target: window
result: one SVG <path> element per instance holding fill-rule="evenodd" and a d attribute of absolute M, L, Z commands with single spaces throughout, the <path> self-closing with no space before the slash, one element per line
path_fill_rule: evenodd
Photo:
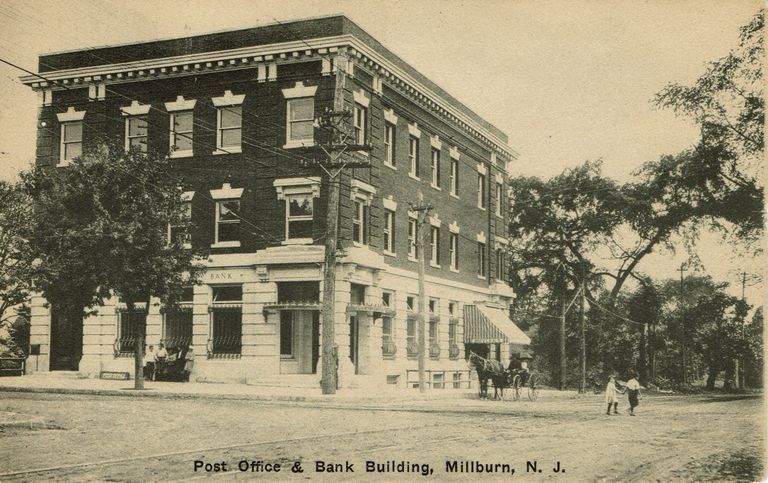
<path fill-rule="evenodd" d="M 313 196 L 311 192 L 304 194 L 290 194 L 285 196 L 286 202 L 286 240 L 312 240 L 313 218 Z"/>
<path fill-rule="evenodd" d="M 496 280 L 505 280 L 504 272 L 505 274 L 504 259 L 504 250 L 500 247 L 495 248 L 496 260 Z"/>
<path fill-rule="evenodd" d="M 389 122 L 385 122 L 385 136 L 384 140 L 385 148 L 385 156 L 384 163 L 392 167 L 396 166 L 395 153 L 395 125 Z"/>
<path fill-rule="evenodd" d="M 436 149 L 431 149 L 431 186 L 436 188 L 440 188 L 440 151 Z"/>
<path fill-rule="evenodd" d="M 457 304 L 456 302 L 449 302 L 448 305 L 448 313 L 450 317 L 454 317 L 456 316 L 456 312 Z"/>
<path fill-rule="evenodd" d="M 167 348 L 173 347 L 186 348 L 192 344 L 193 322 L 192 302 L 193 300 L 193 287 L 185 287 L 178 305 L 165 311 L 163 319 L 163 336 L 162 341 Z"/>
<path fill-rule="evenodd" d="M 418 297 L 417 296 L 409 295 L 406 299 L 406 307 L 407 311 L 411 312 L 415 312 L 417 309 L 417 301 Z"/>
<path fill-rule="evenodd" d="M 458 197 L 459 191 L 459 159 L 451 158 L 450 180 L 451 184 L 451 194 Z"/>
<path fill-rule="evenodd" d="M 127 150 L 136 149 L 142 152 L 147 152 L 147 117 L 145 114 L 140 116 L 126 116 L 125 133 L 125 149 Z"/>
<path fill-rule="evenodd" d="M 135 342 L 140 336 L 146 340 L 146 317 L 147 313 L 145 308 L 134 307 L 134 310 L 130 312 L 125 309 L 121 309 L 118 314 L 118 341 L 116 345 L 117 348 L 115 352 L 115 357 L 129 357 L 133 355 L 135 350 Z"/>
<path fill-rule="evenodd" d="M 430 233 L 431 237 L 431 256 L 430 263 L 432 266 L 439 267 L 440 265 L 440 231 L 438 227 L 433 226 Z"/>
<path fill-rule="evenodd" d="M 384 225 L 383 229 L 384 241 L 384 251 L 388 253 L 395 253 L 395 212 L 391 210 L 385 209 L 384 212 Z"/>
<path fill-rule="evenodd" d="M 171 156 L 176 157 L 193 155 L 193 111 L 181 111 L 170 113 L 170 142 Z"/>
<path fill-rule="evenodd" d="M 391 295 L 394 295 L 390 292 L 383 291 L 382 294 L 382 305 L 386 307 L 391 307 L 392 300 L 393 296 Z"/>
<path fill-rule="evenodd" d="M 448 328 L 449 328 L 448 338 L 449 356 L 450 359 L 457 359 L 459 355 L 460 351 L 457 342 L 457 337 L 458 319 L 454 318 L 453 319 L 454 315 L 452 314 L 450 319 Z"/>
<path fill-rule="evenodd" d="M 414 136 L 410 136 L 409 141 L 409 156 L 410 168 L 409 174 L 413 177 L 419 178 L 419 139 Z"/>
<path fill-rule="evenodd" d="M 478 262 L 477 274 L 479 277 L 486 278 L 486 271 L 485 250 L 486 248 L 485 243 L 478 241 L 477 244 L 477 264 Z"/>
<path fill-rule="evenodd" d="M 224 106 L 218 108 L 217 119 L 217 150 L 225 152 L 240 152 L 241 148 L 242 132 L 242 106 Z"/>
<path fill-rule="evenodd" d="M 303 98 L 288 99 L 287 104 L 288 119 L 287 126 L 287 144 L 297 143 L 300 144 L 304 143 L 309 144 L 314 144 L 314 97 L 305 97 Z"/>
<path fill-rule="evenodd" d="M 64 163 L 69 162 L 82 154 L 83 142 L 83 121 L 74 121 L 72 122 L 65 122 L 61 123 L 61 132 L 60 155 L 59 163 Z"/>
<path fill-rule="evenodd" d="M 366 301 L 366 286 L 361 284 L 351 283 L 350 286 L 350 303 L 354 305 L 365 305 Z"/>
<path fill-rule="evenodd" d="M 367 245 L 368 241 L 368 228 L 369 208 L 365 202 L 360 200 L 354 200 L 353 232 L 353 242 L 363 245 Z"/>
<path fill-rule="evenodd" d="M 456 233 L 451 233 L 450 238 L 450 266 L 451 270 L 458 271 L 459 269 L 459 235 Z"/>
<path fill-rule="evenodd" d="M 362 145 L 366 144 L 367 136 L 366 124 L 367 122 L 367 109 L 363 106 L 356 103 L 354 107 L 354 122 L 355 144 Z"/>
<path fill-rule="evenodd" d="M 486 196 L 485 189 L 486 179 L 485 174 L 478 173 L 477 199 L 477 206 L 480 208 L 485 209 L 486 205 Z"/>
<path fill-rule="evenodd" d="M 408 226 L 408 241 L 409 245 L 408 258 L 414 260 L 418 260 L 419 255 L 418 250 L 417 239 L 419 235 L 418 224 L 417 220 L 415 218 L 409 217 Z"/>
<path fill-rule="evenodd" d="M 437 299 L 429 299 L 428 306 L 428 308 L 430 315 L 437 315 L 438 313 L 439 307 L 439 303 Z"/>
<path fill-rule="evenodd" d="M 503 200 L 503 183 L 497 182 L 496 183 L 496 215 L 500 217 L 502 216 Z"/>
<path fill-rule="evenodd" d="M 438 317 L 434 312 L 430 311 L 430 318 L 428 328 L 428 334 L 429 354 L 431 359 L 438 359 L 440 354 L 439 335 L 438 327 L 439 322 Z"/>
<path fill-rule="evenodd" d="M 293 323 L 292 312 L 287 310 L 280 311 L 280 354 L 281 358 L 293 358 Z"/>
<path fill-rule="evenodd" d="M 240 219 L 238 215 L 240 208 L 240 200 L 223 200 L 216 203 L 215 244 L 221 244 L 225 243 L 234 246 L 239 246 L 240 236 Z"/>
<path fill-rule="evenodd" d="M 175 243 L 185 248 L 191 248 L 191 240 L 190 225 L 192 217 L 192 201 L 183 201 L 180 218 L 169 223 L 168 234 L 168 243 L 173 244 Z"/>
<path fill-rule="evenodd" d="M 242 285 L 212 287 L 212 303 L 209 310 L 211 314 L 210 337 L 207 345 L 209 357 L 227 358 L 240 356 L 242 345 Z"/>

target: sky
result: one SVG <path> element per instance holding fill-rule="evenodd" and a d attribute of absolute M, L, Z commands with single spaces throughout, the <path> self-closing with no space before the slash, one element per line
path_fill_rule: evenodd
<path fill-rule="evenodd" d="M 624 0 L 474 1 L 441 0 L 373 1 L 167 0 L 162 2 L 142 0 L 39 0 L 35 1 L 3 0 L 0 4 L 0 58 L 35 71 L 40 53 L 199 34 L 331 14 L 345 14 L 390 49 L 469 107 L 508 134 L 511 146 L 522 155 L 512 166 L 513 174 L 551 176 L 587 160 L 602 159 L 605 174 L 623 182 L 644 162 L 688 148 L 696 141 L 697 129 L 692 123 L 652 105 L 653 96 L 669 82 L 690 83 L 704 71 L 706 62 L 720 58 L 738 43 L 738 29 L 756 13 L 763 2 L 748 0 L 674 0 L 628 1 Z M 0 179 L 11 180 L 34 159 L 37 95 L 17 80 L 24 73 L 0 63 Z M 735 282 L 738 270 L 755 268 L 755 260 L 738 256 L 716 236 L 705 234 L 699 244 L 705 272 L 720 280 Z M 640 267 L 656 277 L 674 277 L 686 254 L 665 252 L 652 255 Z M 761 285 L 748 288 L 748 299 L 762 300 Z"/>

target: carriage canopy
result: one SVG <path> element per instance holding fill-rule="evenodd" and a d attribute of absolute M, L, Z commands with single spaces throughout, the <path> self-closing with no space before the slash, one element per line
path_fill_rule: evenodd
<path fill-rule="evenodd" d="M 464 305 L 464 342 L 484 344 L 495 343 L 511 343 L 530 346 L 531 340 L 508 316 L 503 308 L 486 305 Z"/>

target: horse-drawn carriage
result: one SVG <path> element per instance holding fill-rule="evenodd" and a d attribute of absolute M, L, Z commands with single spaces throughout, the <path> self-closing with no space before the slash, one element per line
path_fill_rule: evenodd
<path fill-rule="evenodd" d="M 534 372 L 529 371 L 527 368 L 509 370 L 502 365 L 500 361 L 493 360 L 484 358 L 470 351 L 468 362 L 477 371 L 480 390 L 480 397 L 488 398 L 488 381 L 492 381 L 494 388 L 494 399 L 503 399 L 503 394 L 504 388 L 511 388 L 513 399 L 517 400 L 521 399 L 522 393 L 525 391 L 529 400 L 534 401 L 538 398 L 540 387 L 539 376 Z"/>

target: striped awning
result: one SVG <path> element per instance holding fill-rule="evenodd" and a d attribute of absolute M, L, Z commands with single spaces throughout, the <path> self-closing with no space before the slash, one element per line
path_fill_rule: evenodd
<path fill-rule="evenodd" d="M 485 344 L 490 343 L 511 343 L 528 345 L 532 342 L 527 335 L 511 321 L 503 309 L 480 305 L 464 305 L 464 342 Z"/>

